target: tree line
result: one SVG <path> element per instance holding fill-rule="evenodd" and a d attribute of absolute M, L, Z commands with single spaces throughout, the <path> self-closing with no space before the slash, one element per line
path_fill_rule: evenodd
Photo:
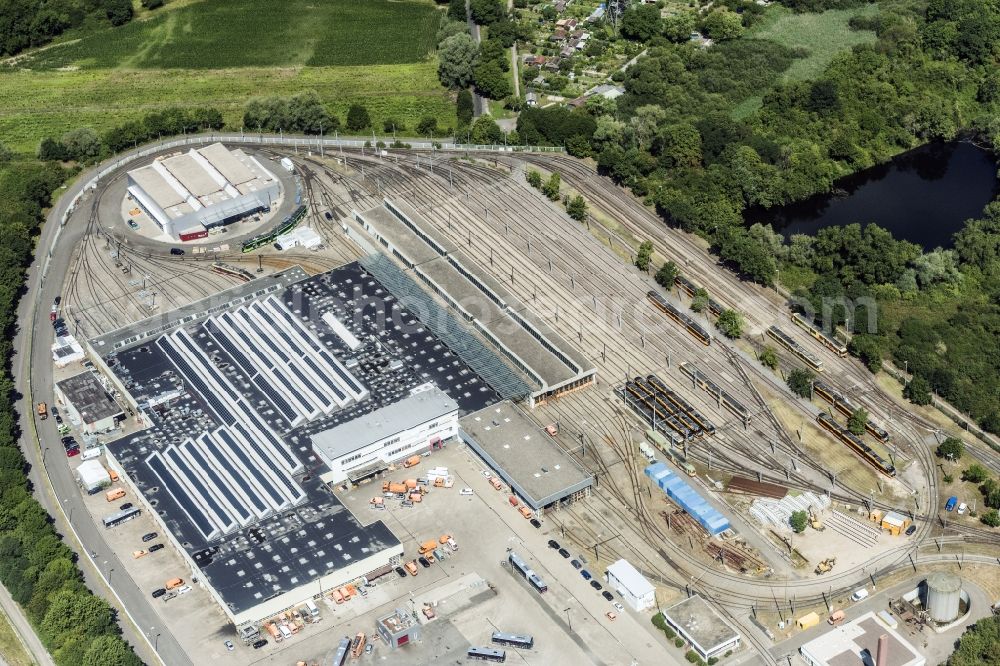
<path fill-rule="evenodd" d="M 122 637 L 113 608 L 86 588 L 73 551 L 64 543 L 51 518 L 33 496 L 27 478 L 28 465 L 18 445 L 22 436 L 17 423 L 15 402 L 19 399 L 11 378 L 12 341 L 17 331 L 16 308 L 23 291 L 25 271 L 31 260 L 35 236 L 54 192 L 71 173 L 57 164 L 26 160 L 11 161 L 8 152 L 0 150 L 0 232 L 5 240 L 0 246 L 0 324 L 4 332 L 0 345 L 4 365 L 0 378 L 0 580 L 22 608 L 47 649 L 59 666 L 136 666 L 142 663 Z"/>
<path fill-rule="evenodd" d="M 28 48 L 44 45 L 65 32 L 83 25 L 89 20 L 109 23 L 116 27 L 129 22 L 133 16 L 132 0 L 47 0 L 41 3 L 36 0 L 4 0 L 0 5 L 0 55 L 14 55 Z"/>

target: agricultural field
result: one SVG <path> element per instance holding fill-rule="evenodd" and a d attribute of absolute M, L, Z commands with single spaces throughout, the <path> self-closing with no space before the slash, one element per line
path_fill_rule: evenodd
<path fill-rule="evenodd" d="M 454 104 L 437 79 L 433 47 L 440 13 L 431 0 L 326 0 L 320 3 L 303 0 L 204 0 L 173 6 L 121 27 L 68 38 L 65 42 L 19 56 L 0 69 L 0 142 L 18 151 L 33 152 L 42 138 L 85 125 L 101 131 L 168 106 L 213 106 L 222 111 L 229 128 L 239 130 L 244 104 L 252 96 L 286 96 L 305 90 L 316 90 L 331 112 L 343 119 L 351 103 L 365 103 L 378 131 L 384 118 L 395 117 L 412 129 L 422 116 L 435 116 L 442 127 L 454 125 Z"/>
<path fill-rule="evenodd" d="M 809 13 L 797 14 L 786 8 L 776 5 L 769 7 L 763 20 L 748 31 L 747 37 L 770 40 L 790 48 L 803 48 L 809 55 L 795 60 L 782 76 L 787 81 L 805 80 L 818 77 L 838 52 L 848 50 L 857 44 L 872 43 L 877 39 L 873 31 L 851 29 L 848 23 L 852 17 L 859 15 L 871 15 L 878 12 L 878 5 L 871 4 L 856 8 L 841 10 L 828 10 L 821 13 Z"/>

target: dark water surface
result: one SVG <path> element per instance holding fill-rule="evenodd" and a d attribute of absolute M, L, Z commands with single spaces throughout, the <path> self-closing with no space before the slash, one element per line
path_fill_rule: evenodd
<path fill-rule="evenodd" d="M 748 222 L 769 223 L 787 238 L 793 234 L 815 234 L 819 229 L 837 225 L 876 223 L 892 232 L 897 239 L 905 239 L 920 245 L 926 250 L 953 246 L 952 235 L 961 229 L 965 220 L 979 216 L 984 206 L 1000 193 L 996 160 L 993 154 L 964 141 L 931 143 L 899 156 L 890 162 L 839 180 L 833 185 L 844 192 L 816 196 L 800 202 L 768 210 L 752 209 L 746 212 Z"/>

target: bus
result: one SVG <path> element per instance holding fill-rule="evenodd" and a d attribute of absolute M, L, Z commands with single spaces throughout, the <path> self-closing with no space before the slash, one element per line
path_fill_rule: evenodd
<path fill-rule="evenodd" d="M 340 642 L 332 662 L 332 666 L 343 666 L 347 658 L 351 645 L 351 639 L 348 637 L 344 637 Z"/>
<path fill-rule="evenodd" d="M 505 662 L 506 658 L 506 654 L 504 650 L 499 650 L 483 647 L 473 647 L 468 650 L 467 655 L 468 659 L 501 663 Z"/>
<path fill-rule="evenodd" d="M 126 510 L 120 511 L 105 517 L 103 520 L 105 528 L 112 528 L 122 524 L 139 516 L 141 512 L 140 508 L 133 507 Z"/>
<path fill-rule="evenodd" d="M 542 578 L 537 575 L 518 555 L 512 551 L 508 556 L 508 560 L 513 570 L 523 576 L 533 589 L 540 593 L 547 592 L 547 585 Z"/>
<path fill-rule="evenodd" d="M 511 634 L 497 631 L 492 633 L 492 642 L 500 645 L 524 649 L 533 649 L 533 637 Z"/>

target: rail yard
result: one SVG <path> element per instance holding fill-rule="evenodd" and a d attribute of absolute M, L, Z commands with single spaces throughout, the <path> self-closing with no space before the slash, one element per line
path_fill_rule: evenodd
<path fill-rule="evenodd" d="M 997 565 L 1000 536 L 945 510 L 933 448 L 939 427 L 890 397 L 836 339 L 789 311 L 781 296 L 728 274 L 693 237 L 665 227 L 652 211 L 583 163 L 563 155 L 327 148 L 321 151 L 247 145 L 242 148 L 272 170 L 287 162 L 286 193 L 262 231 L 219 233 L 194 246 L 133 235 L 121 219 L 124 166 L 100 179 L 84 194 L 61 228 L 38 313 L 45 320 L 49 301 L 74 338 L 84 342 L 126 417 L 91 443 L 107 447 L 109 466 L 127 478 L 135 464 L 112 465 L 116 438 L 138 437 L 145 426 L 172 434 L 183 420 L 216 432 L 196 406 L 168 396 L 160 409 L 128 397 L 134 389 L 108 345 L 129 353 L 189 337 L 201 347 L 182 354 L 198 372 L 176 363 L 188 392 L 218 416 L 242 402 L 237 393 L 215 406 L 210 387 L 267 376 L 275 387 L 285 374 L 277 362 L 257 376 L 240 357 L 257 353 L 249 344 L 234 352 L 198 336 L 222 338 L 206 321 L 220 321 L 234 340 L 239 332 L 223 312 L 233 307 L 261 327 L 264 315 L 286 317 L 274 330 L 378 393 L 377 412 L 429 381 L 455 398 L 460 432 L 432 438 L 415 464 L 409 456 L 353 469 L 346 451 L 331 463 L 315 441 L 322 428 L 344 428 L 368 408 L 362 394 L 294 429 L 269 389 L 251 389 L 262 433 L 271 428 L 288 443 L 288 478 L 308 490 L 310 501 L 294 510 L 311 525 L 332 500 L 351 515 L 357 530 L 389 530 L 398 542 L 378 537 L 390 562 L 347 580 L 361 591 L 344 599 L 344 585 L 315 573 L 318 622 L 292 620 L 310 613 L 304 599 L 258 617 L 227 612 L 207 573 L 192 595 L 169 604 L 198 604 L 191 618 L 178 617 L 145 590 L 164 577 L 152 558 L 190 578 L 215 555 L 293 537 L 288 517 L 233 533 L 251 544 L 209 540 L 201 550 L 179 537 L 166 552 L 130 557 L 135 548 L 108 541 L 99 524 L 105 494 L 83 498 L 73 523 L 86 550 L 133 624 L 132 632 L 167 663 L 196 663 L 207 654 L 224 663 L 248 663 L 266 654 L 277 663 L 322 659 L 348 636 L 361 661 L 412 648 L 409 663 L 428 663 L 490 643 L 492 632 L 534 633 L 534 653 L 549 663 L 683 663 L 683 657 L 649 619 L 697 595 L 741 638 L 722 663 L 775 663 L 789 652 L 776 623 L 807 609 L 843 608 L 854 590 L 942 564 Z M 494 429 L 508 426 L 489 413 L 514 404 L 523 412 L 521 438 L 553 443 L 560 466 L 577 468 L 593 485 L 531 510 L 514 471 L 497 469 L 461 436 L 463 420 L 480 417 Z M 566 185 L 585 197 L 596 214 L 582 225 L 525 183 L 527 168 L 560 173 Z M 669 291 L 627 262 L 637 239 L 653 241 L 659 259 L 672 259 L 683 272 Z M 619 559 L 628 561 L 655 590 L 653 606 L 638 611 L 603 573 Z M 804 367 L 818 373 L 811 400 L 798 398 L 756 356 L 773 343 L 783 372 Z M 54 403 L 47 321 L 34 339 L 33 400 Z M 424 636 L 409 646 L 371 626 L 409 610 Z M 81 495 L 67 461 L 50 454 L 43 462 L 61 495 Z M 717 334 L 713 321 L 728 307 L 742 312 L 749 332 L 736 342 Z M 129 536 L 175 530 L 175 520 L 144 515 L 121 530 Z M 297 227 L 309 227 L 321 240 L 320 247 L 277 249 L 276 241 Z M 389 243 L 380 219 L 402 223 L 422 244 Z M 416 564 L 425 534 L 439 534 L 441 561 Z M 373 329 L 372 301 L 405 324 L 394 331 Z M 239 519 L 232 497 L 204 510 L 224 533 L 226 512 Z M 807 510 L 811 523 L 800 535 L 788 529 L 787 512 Z M 860 406 L 870 415 L 860 436 L 844 424 Z M 203 494 L 194 474 L 177 472 L 185 481 L 172 493 Z M 688 308 L 701 287 L 712 296 L 702 314 Z M 524 626 L 500 602 L 506 598 L 524 609 Z M 178 451 L 204 446 L 195 429 Z M 302 370 L 302 382 L 321 376 L 315 364 Z M 129 495 L 151 494 L 146 485 L 130 483 Z M 452 495 L 463 502 L 452 518 L 446 508 Z M 311 400 L 279 387 L 294 405 Z M 172 454 L 177 471 L 195 460 Z M 912 530 L 893 532 L 897 515 Z M 246 642 L 229 653 L 222 640 Z M 443 548 L 452 533 L 460 547 Z"/>

